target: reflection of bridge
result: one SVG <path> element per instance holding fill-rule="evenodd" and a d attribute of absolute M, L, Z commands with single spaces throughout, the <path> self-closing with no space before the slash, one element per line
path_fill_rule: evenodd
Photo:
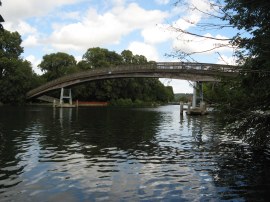
<path fill-rule="evenodd" d="M 61 77 L 32 90 L 27 93 L 27 98 L 29 99 L 41 96 L 47 92 L 58 89 L 62 89 L 68 87 L 91 81 L 108 79 L 121 78 L 166 78 L 188 80 L 199 82 L 200 81 L 219 81 L 221 77 L 233 77 L 237 75 L 237 73 L 235 70 L 235 66 L 222 65 L 218 64 L 196 63 L 169 62 L 168 62 L 161 63 L 154 63 L 142 65 L 125 65 L 108 68 L 102 68 L 85 71 L 72 74 Z M 63 93 L 61 93 L 62 97 L 63 97 Z"/>

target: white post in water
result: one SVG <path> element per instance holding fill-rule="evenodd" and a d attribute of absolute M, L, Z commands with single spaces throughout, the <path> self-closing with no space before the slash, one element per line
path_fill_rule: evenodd
<path fill-rule="evenodd" d="M 72 100 L 71 87 L 69 90 L 69 104 L 72 105 Z"/>
<path fill-rule="evenodd" d="M 197 100 L 196 92 L 197 88 L 197 84 L 196 80 L 193 84 L 193 93 L 192 104 L 192 108 L 195 108 L 196 106 L 196 98 Z"/>
<path fill-rule="evenodd" d="M 180 114 L 183 115 L 183 102 L 180 102 Z"/>
<path fill-rule="evenodd" d="M 63 103 L 64 93 L 64 88 L 61 88 L 60 99 L 60 105 L 61 107 Z"/>
<path fill-rule="evenodd" d="M 188 102 L 187 114 L 190 114 L 190 108 L 191 104 L 192 103 Z"/>

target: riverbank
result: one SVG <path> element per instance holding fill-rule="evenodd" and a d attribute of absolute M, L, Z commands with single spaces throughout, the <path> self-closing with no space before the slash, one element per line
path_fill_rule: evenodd
<path fill-rule="evenodd" d="M 109 107 L 107 106 L 116 107 L 155 107 L 168 104 L 169 103 L 163 103 L 151 101 L 146 102 L 146 101 L 137 100 L 133 101 L 130 99 L 116 99 L 118 100 L 113 100 L 109 102 L 91 101 L 73 101 L 72 106 L 85 107 Z M 30 106 L 53 106 L 53 103 L 39 102 L 41 103 L 28 103 L 25 105 Z"/>

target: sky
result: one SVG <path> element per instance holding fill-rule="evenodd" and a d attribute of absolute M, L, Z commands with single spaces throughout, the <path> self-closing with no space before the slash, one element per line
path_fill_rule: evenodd
<path fill-rule="evenodd" d="M 177 57 L 169 57 L 177 50 L 192 52 L 197 52 L 213 48 L 217 45 L 217 41 L 204 39 L 188 35 L 183 35 L 171 28 L 180 28 L 186 31 L 195 31 L 201 35 L 222 38 L 230 38 L 234 32 L 233 31 L 197 29 L 198 25 L 209 20 L 209 16 L 204 15 L 203 13 L 193 9 L 195 6 L 203 11 L 214 13 L 213 9 L 209 5 L 209 0 L 184 0 L 176 6 L 174 4 L 175 0 L 60 0 L 2 0 L 2 7 L 0 7 L 0 13 L 6 21 L 3 24 L 4 28 L 10 31 L 18 31 L 22 38 L 22 46 L 24 49 L 23 58 L 31 62 L 34 71 L 41 75 L 42 72 L 38 67 L 44 55 L 59 52 L 64 52 L 73 55 L 79 62 L 88 48 L 99 47 L 120 53 L 124 50 L 131 50 L 133 54 L 144 55 L 149 60 L 153 60 L 158 62 L 171 61 L 182 61 Z M 221 63 L 234 64 L 233 50 L 229 48 L 225 47 L 219 49 L 217 54 L 216 50 L 194 56 L 195 60 L 199 62 L 212 63 Z M 165 79 L 160 80 L 165 85 L 172 85 L 175 93 L 192 93 L 192 87 L 189 81 Z"/>

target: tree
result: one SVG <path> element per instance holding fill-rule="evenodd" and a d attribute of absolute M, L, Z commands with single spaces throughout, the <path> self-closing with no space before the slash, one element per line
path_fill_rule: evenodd
<path fill-rule="evenodd" d="M 116 52 L 112 51 L 110 51 L 107 49 L 96 47 L 94 48 L 89 48 L 83 56 L 82 58 L 91 70 L 91 68 L 103 68 L 111 66 L 115 66 L 121 64 L 122 62 L 122 58 Z"/>
<path fill-rule="evenodd" d="M 222 112 L 226 114 L 231 113 L 230 120 L 235 127 L 229 127 L 234 134 L 237 134 L 248 142 L 255 146 L 261 147 L 270 143 L 270 125 L 268 121 L 270 120 L 270 90 L 270 15 L 269 11 L 270 7 L 270 2 L 266 0 L 225 0 L 223 6 L 218 0 L 209 2 L 213 11 L 212 13 L 206 12 L 193 5 L 193 9 L 202 13 L 212 19 L 224 20 L 218 24 L 211 21 L 197 24 L 200 30 L 219 29 L 230 29 L 234 28 L 236 35 L 229 39 L 223 39 L 229 41 L 226 46 L 234 47 L 240 69 L 240 73 L 238 78 L 230 81 L 224 80 L 211 92 L 213 96 L 219 97 L 220 106 L 224 109 Z M 181 29 L 173 28 L 180 33 L 217 41 L 222 41 L 222 39 L 201 35 L 195 32 L 189 32 Z M 185 53 L 180 50 L 179 52 L 181 56 L 190 58 L 193 53 Z M 214 49 L 222 47 L 222 44 L 213 48 Z M 202 51 L 202 52 L 211 51 L 211 50 Z"/>
<path fill-rule="evenodd" d="M 245 70 L 241 78 L 241 88 L 245 89 L 246 94 L 248 94 L 249 100 L 252 101 L 249 105 L 251 109 L 259 109 L 257 108 L 269 109 L 270 105 L 269 101 L 270 97 L 269 89 L 270 85 L 269 77 L 270 65 L 270 16 L 269 12 L 270 6 L 270 2 L 265 0 L 251 1 L 237 0 L 239 1 L 226 0 L 226 5 L 224 9 L 228 15 L 224 15 L 224 20 L 228 20 L 231 24 L 239 30 L 244 30 L 250 34 L 240 38 L 238 33 L 233 39 L 231 43 L 232 43 L 238 47 L 237 55 L 239 59 L 243 64 L 242 68 Z"/>
<path fill-rule="evenodd" d="M 121 55 L 123 60 L 123 64 L 147 64 L 148 62 L 146 57 L 142 55 L 133 55 L 133 53 L 129 50 L 125 50 L 121 52 Z"/>
<path fill-rule="evenodd" d="M 242 115 L 237 117 L 239 124 L 236 124 L 232 131 L 237 133 L 247 141 L 258 147 L 261 147 L 270 143 L 270 123 L 269 125 L 270 115 L 269 111 L 270 109 L 270 59 L 270 15 L 269 11 L 270 7 L 270 2 L 266 0 L 247 1 L 241 0 L 226 0 L 224 10 L 226 14 L 223 18 L 224 20 L 228 20 L 230 24 L 239 30 L 239 32 L 245 30 L 248 34 L 242 38 L 239 33 L 234 37 L 231 43 L 238 47 L 237 55 L 242 64 L 243 71 L 240 78 L 240 84 L 238 90 L 240 93 L 242 90 L 244 96 L 243 105 L 240 109 Z"/>
<path fill-rule="evenodd" d="M 54 53 L 47 55 L 43 56 L 43 60 L 42 61 L 39 65 L 42 71 L 45 71 L 44 77 L 48 80 L 46 81 L 50 81 L 73 72 L 76 71 L 76 63 L 77 63 L 74 57 L 74 56 L 61 52 L 57 52 L 59 53 Z"/>
<path fill-rule="evenodd" d="M 121 52 L 121 55 L 123 59 L 123 64 L 132 64 L 133 62 L 133 53 L 129 50 L 125 50 Z"/>
<path fill-rule="evenodd" d="M 23 48 L 21 46 L 22 41 L 20 35 L 16 32 L 10 32 L 6 30 L 0 33 L 0 83 L 0 102 L 10 104 L 20 104 L 25 102 L 25 96 L 27 91 L 34 87 L 37 81 L 37 75 L 33 73 L 31 66 L 29 62 L 20 58 L 20 54 L 23 52 Z"/>
<path fill-rule="evenodd" d="M 74 95 L 81 100 L 89 100 L 94 99 L 102 101 L 108 101 L 112 100 L 125 99 L 135 101 L 135 100 L 148 101 L 158 101 L 165 102 L 169 100 L 171 96 L 171 91 L 163 86 L 158 79 L 138 78 L 128 78 L 124 79 L 115 79 L 98 81 L 87 84 L 82 86 L 76 87 L 76 91 Z M 113 68 L 117 67 L 119 65 L 130 65 L 147 64 L 148 62 L 145 56 L 139 55 L 135 55 L 129 50 L 124 50 L 119 54 L 113 51 L 110 51 L 107 49 L 97 47 L 95 48 L 89 48 L 83 56 L 83 60 L 78 63 L 78 68 L 82 70 L 110 67 Z"/>
<path fill-rule="evenodd" d="M 0 32 L 0 53 L 1 63 L 2 63 L 0 67 L 0 78 L 2 78 L 8 71 L 11 66 L 5 64 L 5 62 L 7 62 L 11 59 L 19 59 L 19 57 L 23 52 L 23 48 L 20 46 L 22 41 L 20 36 L 18 32 L 14 32 L 12 33 L 8 31 L 4 30 L 3 32 Z"/>

